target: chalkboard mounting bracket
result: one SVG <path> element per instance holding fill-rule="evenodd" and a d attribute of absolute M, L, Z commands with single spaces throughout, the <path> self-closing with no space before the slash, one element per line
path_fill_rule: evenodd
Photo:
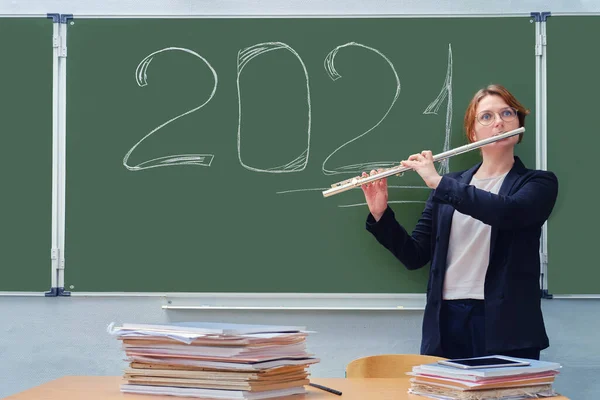
<path fill-rule="evenodd" d="M 58 23 L 60 20 L 60 14 L 58 13 L 47 13 L 47 17 L 48 19 L 52 19 L 53 23 Z"/>
<path fill-rule="evenodd" d="M 68 22 L 68 20 L 74 19 L 73 18 L 73 14 L 69 14 L 51 13 L 47 13 L 47 17 L 48 19 L 52 19 L 53 23 L 59 23 L 64 24 Z"/>
<path fill-rule="evenodd" d="M 49 292 L 45 292 L 45 297 L 67 297 L 71 296 L 71 292 L 67 291 L 65 291 L 64 287 L 52 287 Z"/>
<path fill-rule="evenodd" d="M 62 24 L 66 24 L 69 20 L 73 19 L 73 14 L 61 14 L 60 17 L 60 23 Z"/>
<path fill-rule="evenodd" d="M 547 18 L 551 16 L 551 12 L 547 11 L 543 11 L 545 12 L 531 12 L 530 15 L 534 20 L 536 22 L 546 22 Z"/>

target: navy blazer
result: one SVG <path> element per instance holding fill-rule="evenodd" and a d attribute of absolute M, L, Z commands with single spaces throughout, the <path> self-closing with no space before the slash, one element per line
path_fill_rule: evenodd
<path fill-rule="evenodd" d="M 527 348 L 546 349 L 549 345 L 541 310 L 539 246 L 542 226 L 550 215 L 556 201 L 558 190 L 558 180 L 552 172 L 527 169 L 516 156 L 515 161 L 497 194 L 478 189 L 470 184 L 472 176 L 480 168 L 481 162 L 468 170 L 444 175 L 436 189 L 431 192 L 421 216 L 411 235 L 396 221 L 393 212 L 389 206 L 379 221 L 375 221 L 370 213 L 367 219 L 366 227 L 384 247 L 391 251 L 408 270 L 421 268 L 431 261 L 427 292 L 427 304 L 425 310 L 422 331 L 421 354 L 443 356 L 440 334 L 440 313 L 452 217 L 454 209 L 492 226 L 489 262 L 484 284 L 485 310 L 486 349 L 490 353 Z"/>

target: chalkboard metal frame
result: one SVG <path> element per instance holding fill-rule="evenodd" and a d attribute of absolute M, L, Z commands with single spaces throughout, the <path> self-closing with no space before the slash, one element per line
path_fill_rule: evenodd
<path fill-rule="evenodd" d="M 165 301 L 162 307 L 166 310 L 205 310 L 209 309 L 264 310 L 298 309 L 304 310 L 420 310 L 424 308 L 425 294 L 351 294 L 305 293 L 150 293 L 146 292 L 136 293 L 129 292 L 123 293 L 117 293 L 75 292 L 73 296 L 91 297 L 116 296 L 133 296 L 164 297 Z M 187 18 L 270 18 L 300 18 L 304 17 L 317 18 L 352 18 L 356 17 L 401 18 L 428 18 L 435 17 L 444 18 L 461 17 L 480 18 L 490 17 L 494 18 L 503 17 L 533 17 L 531 14 L 497 14 L 413 15 L 313 15 L 308 16 L 298 15 L 253 15 L 227 16 L 210 15 L 180 16 Z M 178 18 L 169 16 L 122 15 L 124 16 L 77 16 L 77 18 Z M 540 141 L 543 130 L 536 126 L 536 141 Z M 536 94 L 540 91 L 540 77 L 536 75 Z M 539 114 L 539 101 L 536 101 L 536 113 Z M 540 157 L 536 144 L 536 160 Z M 64 280 L 60 283 L 64 285 Z"/>

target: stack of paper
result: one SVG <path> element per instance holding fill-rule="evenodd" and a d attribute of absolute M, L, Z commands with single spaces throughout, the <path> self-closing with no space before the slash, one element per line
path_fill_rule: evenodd
<path fill-rule="evenodd" d="M 117 327 L 111 324 L 107 330 L 121 341 L 129 364 L 123 374 L 128 383 L 121 385 L 121 392 L 169 395 L 215 399 L 261 399 L 305 393 L 304 385 L 309 384 L 307 367 L 320 361 L 306 351 L 306 339 L 308 332 L 302 327 L 205 323 L 192 322 L 160 325 L 140 324 L 127 324 Z"/>
<path fill-rule="evenodd" d="M 514 400 L 547 397 L 556 395 L 552 384 L 561 367 L 558 363 L 510 357 L 515 360 L 526 361 L 531 365 L 523 366 L 465 369 L 433 363 L 413 367 L 411 375 L 409 393 L 421 395 L 429 398 L 443 400 Z"/>

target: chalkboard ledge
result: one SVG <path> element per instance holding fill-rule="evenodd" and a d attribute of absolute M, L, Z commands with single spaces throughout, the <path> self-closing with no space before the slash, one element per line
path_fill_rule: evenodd
<path fill-rule="evenodd" d="M 166 310 L 307 310 L 316 311 L 320 310 L 329 311 L 360 310 L 383 311 L 424 310 L 426 298 L 424 294 L 389 294 L 341 293 L 337 294 L 327 293 L 210 293 L 192 294 L 178 294 L 167 296 L 162 308 Z"/>
<path fill-rule="evenodd" d="M 45 292 L 22 291 L 21 291 L 0 291 L 0 297 L 46 297 Z"/>
<path fill-rule="evenodd" d="M 351 311 L 360 310 L 383 311 L 424 310 L 425 304 L 425 294 L 359 294 L 347 293 L 339 294 L 317 293 L 214 293 L 209 294 L 182 296 L 168 296 L 162 308 L 168 310 L 281 310 L 342 311 L 346 310 Z"/>
<path fill-rule="evenodd" d="M 387 311 L 424 310 L 426 301 L 425 294 L 417 293 L 235 293 L 231 292 L 193 293 L 176 292 L 172 293 L 144 292 L 71 292 L 71 297 L 163 297 L 162 309 L 167 310 L 309 310 L 316 311 L 320 310 L 329 311 L 360 310 Z"/>

